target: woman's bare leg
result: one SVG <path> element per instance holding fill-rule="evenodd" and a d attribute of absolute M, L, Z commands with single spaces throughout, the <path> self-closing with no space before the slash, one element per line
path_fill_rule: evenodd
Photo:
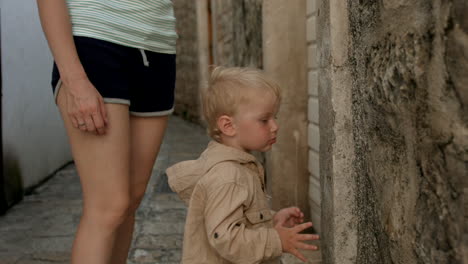
<path fill-rule="evenodd" d="M 144 195 L 158 153 L 162 142 L 167 123 L 168 117 L 140 117 L 132 116 L 130 120 L 130 180 L 131 200 L 130 211 L 125 221 L 118 230 L 118 235 L 113 252 L 112 264 L 122 264 L 126 263 L 127 258 L 133 234 L 135 219 L 135 213 Z"/>
<path fill-rule="evenodd" d="M 128 110 L 128 106 L 117 104 L 106 104 L 109 121 L 108 128 L 105 135 L 97 135 L 74 128 L 66 112 L 66 99 L 63 93 L 59 93 L 57 101 L 67 132 L 71 146 L 74 159 L 80 178 L 83 195 L 83 211 L 73 245 L 71 261 L 72 264 L 106 264 L 111 263 L 112 251 L 118 228 L 124 221 L 129 211 L 130 199 L 129 177 L 130 173 L 130 124 Z"/>

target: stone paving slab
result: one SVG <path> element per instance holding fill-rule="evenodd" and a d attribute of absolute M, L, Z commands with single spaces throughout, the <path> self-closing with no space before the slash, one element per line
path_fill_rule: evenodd
<path fill-rule="evenodd" d="M 4 216 L 0 216 L 0 264 L 64 264 L 70 262 L 70 251 L 75 231 L 80 217 L 82 205 L 79 179 L 74 165 L 70 164 L 58 172 L 48 181 L 37 189 L 8 211 Z M 206 146 L 209 140 L 203 128 L 173 116 L 170 120 L 164 141 L 154 167 L 152 177 L 149 183 L 147 191 L 136 216 L 136 225 L 132 248 L 129 254 L 128 264 L 158 263 L 171 264 L 179 263 L 181 258 L 184 223 L 186 214 L 186 207 L 170 189 L 167 184 L 167 177 L 164 172 L 167 167 L 179 161 L 197 158 Z M 299 263 L 290 256 L 285 256 L 284 263 Z M 307 263 L 319 263 L 319 254 L 307 257 L 315 261 Z"/>

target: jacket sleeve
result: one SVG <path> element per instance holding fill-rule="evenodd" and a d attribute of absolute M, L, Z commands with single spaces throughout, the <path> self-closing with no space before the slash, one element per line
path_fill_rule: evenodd
<path fill-rule="evenodd" d="M 279 257 L 282 253 L 282 245 L 277 231 L 273 228 L 262 227 L 256 228 L 246 228 L 245 222 L 244 207 L 250 205 L 248 190 L 246 186 L 239 185 L 238 183 L 226 183 L 211 190 L 208 194 L 204 215 L 207 234 L 210 245 L 225 259 L 233 263 L 259 263 L 269 259 Z"/>

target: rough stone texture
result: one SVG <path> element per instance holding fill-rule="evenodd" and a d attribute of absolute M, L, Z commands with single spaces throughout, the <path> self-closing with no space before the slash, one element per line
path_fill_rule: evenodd
<path fill-rule="evenodd" d="M 342 12 L 333 12 L 333 1 L 322 1 L 320 12 L 322 27 L 319 33 L 322 53 L 320 64 L 324 66 L 320 76 L 320 84 L 331 89 L 322 89 L 320 124 L 332 131 L 339 132 L 340 125 L 345 129 L 339 133 L 321 134 L 322 154 L 330 153 L 327 159 L 321 163 L 323 199 L 324 226 L 324 263 L 464 263 L 468 261 L 466 254 L 467 219 L 465 195 L 467 186 L 468 164 L 468 114 L 467 103 L 468 41 L 467 2 L 462 0 L 445 1 L 433 0 L 429 1 L 421 0 L 413 1 L 385 0 L 381 1 L 348 1 Z M 337 232 L 343 226 L 336 218 L 338 200 L 348 194 L 335 185 L 344 180 L 351 186 L 352 212 L 342 220 L 349 221 L 357 232 L 356 251 L 342 252 L 335 247 L 342 241 L 349 241 L 349 232 Z M 349 172 L 342 180 L 337 173 L 337 160 L 343 154 L 350 154 L 354 156 L 346 166 Z M 343 132 L 352 131 L 351 148 L 344 148 L 336 144 Z M 338 108 L 335 102 L 344 91 L 351 94 L 352 101 L 345 103 L 345 108 Z M 351 72 L 347 82 L 337 86 L 332 85 L 341 81 L 336 72 Z M 342 123 L 338 118 L 342 110 L 351 111 L 351 118 Z M 348 16 L 349 28 L 341 27 L 347 23 L 333 23 Z M 334 51 L 334 44 L 347 43 L 343 49 Z M 337 261 L 340 256 L 348 258 L 348 262 Z"/>
<path fill-rule="evenodd" d="M 212 10 L 214 63 L 217 65 L 228 66 L 250 66 L 262 69 L 262 0 L 212 0 L 211 3 Z"/>
<path fill-rule="evenodd" d="M 200 116 L 200 109 L 199 92 L 201 83 L 200 80 L 201 62 L 199 58 L 199 48 L 200 48 L 198 27 L 197 6 L 201 1 L 185 0 L 173 0 L 175 16 L 177 20 L 176 27 L 179 37 L 177 41 L 177 71 L 175 101 L 175 114 L 192 121 L 199 122 Z"/>
<path fill-rule="evenodd" d="M 199 94 L 206 84 L 209 76 L 209 68 L 210 64 L 226 66 L 250 66 L 258 68 L 262 68 L 262 36 L 261 32 L 262 22 L 262 0 L 174 0 L 175 15 L 177 19 L 177 29 L 179 36 L 177 47 L 177 72 L 175 113 L 183 118 L 200 123 L 201 118 Z"/>
<path fill-rule="evenodd" d="M 355 194 L 355 174 L 353 170 L 354 153 L 352 129 L 352 117 L 351 112 L 352 100 L 349 86 L 352 80 L 350 75 L 347 49 L 349 42 L 348 34 L 349 26 L 346 6 L 348 2 L 340 0 L 320 1 L 318 16 L 318 35 L 319 95 L 320 103 L 319 107 L 320 139 L 320 175 L 322 210 L 321 226 L 323 263 L 357 263 L 355 258 L 357 243 L 357 237 L 356 220 L 354 216 Z"/>
<path fill-rule="evenodd" d="M 285 207 L 296 205 L 304 211 L 307 220 L 310 216 L 308 195 L 309 181 L 308 165 L 307 120 L 307 72 L 306 25 L 306 2 L 301 0 L 293 3 L 278 0 L 264 1 L 264 22 L 263 26 L 264 42 L 264 71 L 280 85 L 282 94 L 282 100 L 280 110 L 278 114 L 278 123 L 280 127 L 278 134 L 278 140 L 268 155 L 266 163 L 269 180 L 268 186 L 272 192 L 272 203 L 275 210 Z"/>
<path fill-rule="evenodd" d="M 359 232 L 358 263 L 453 263 L 462 263 L 464 219 L 463 210 L 464 179 L 468 174 L 468 120 L 467 115 L 468 27 L 463 27 L 457 13 L 468 13 L 468 6 L 461 1 L 415 1 L 411 4 L 388 0 L 381 6 L 377 4 L 350 2 L 351 31 L 353 40 L 352 52 L 355 83 L 353 90 L 354 137 L 356 142 L 356 154 L 357 188 L 362 191 L 357 193 L 358 228 Z"/>

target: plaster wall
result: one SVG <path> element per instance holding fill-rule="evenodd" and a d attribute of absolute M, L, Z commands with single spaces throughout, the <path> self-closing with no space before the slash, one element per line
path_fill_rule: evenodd
<path fill-rule="evenodd" d="M 28 188 L 37 184 L 61 166 L 72 159 L 65 133 L 57 108 L 54 102 L 50 82 L 52 67 L 52 57 L 41 29 L 35 1 L 3 0 L 1 4 L 2 77 L 3 79 L 2 94 L 3 164 L 6 194 L 8 199 L 22 193 L 22 188 Z"/>
<path fill-rule="evenodd" d="M 307 52 L 306 29 L 306 1 L 300 0 L 294 1 L 294 4 L 279 0 L 272 0 L 263 2 L 263 63 L 265 72 L 279 84 L 282 90 L 282 99 L 281 106 L 278 116 L 278 123 L 280 127 L 276 143 L 268 154 L 266 160 L 269 185 L 273 196 L 272 203 L 273 209 L 277 210 L 281 208 L 296 205 L 304 211 L 307 219 L 309 218 L 309 199 L 308 194 L 309 186 L 308 157 L 307 128 L 308 121 L 307 114 L 307 103 L 308 99 L 307 88 Z"/>

